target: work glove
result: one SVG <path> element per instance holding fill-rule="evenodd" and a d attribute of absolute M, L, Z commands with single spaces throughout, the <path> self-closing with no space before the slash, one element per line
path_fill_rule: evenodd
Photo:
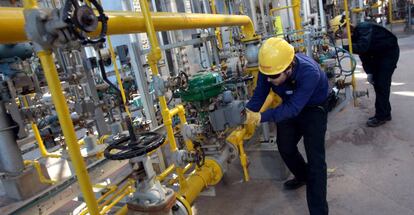
<path fill-rule="evenodd" d="M 373 75 L 371 74 L 367 74 L 367 82 L 373 85 L 374 85 Z"/>
<path fill-rule="evenodd" d="M 261 118 L 261 114 L 258 112 L 254 112 L 248 109 L 246 109 L 246 119 L 244 124 L 248 125 L 252 125 L 257 126 L 260 124 Z"/>

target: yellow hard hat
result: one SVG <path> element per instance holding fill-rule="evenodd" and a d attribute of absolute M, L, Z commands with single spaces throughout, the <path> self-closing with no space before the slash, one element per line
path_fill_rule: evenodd
<path fill-rule="evenodd" d="M 346 24 L 345 19 L 345 15 L 341 14 L 343 15 L 338 15 L 334 17 L 334 18 L 330 20 L 330 27 L 334 34 L 335 33 L 339 30 L 339 28 Z"/>
<path fill-rule="evenodd" d="M 281 38 L 272 37 L 268 39 L 264 42 L 260 48 L 258 56 L 259 68 L 260 72 L 266 75 L 276 75 L 282 73 L 292 62 L 295 54 L 293 46 L 283 39 Z"/>

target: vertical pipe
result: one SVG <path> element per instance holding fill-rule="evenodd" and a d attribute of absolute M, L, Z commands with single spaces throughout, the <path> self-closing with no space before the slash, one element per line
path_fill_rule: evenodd
<path fill-rule="evenodd" d="M 307 23 L 309 18 L 308 17 L 309 13 L 308 10 L 308 0 L 303 0 L 303 9 L 302 11 L 304 23 Z"/>
<path fill-rule="evenodd" d="M 143 66 L 141 52 L 141 48 L 139 43 L 140 39 L 139 34 L 134 34 L 130 36 L 128 47 L 129 47 L 131 58 L 131 63 L 134 74 L 138 88 L 138 90 L 140 93 L 144 108 L 144 112 L 146 117 L 151 120 L 151 128 L 155 128 L 158 125 L 157 122 L 154 109 L 154 105 L 152 96 L 150 92 L 146 75 L 145 70 Z M 132 3 L 128 0 L 124 0 L 123 10 L 130 11 L 134 11 Z"/>
<path fill-rule="evenodd" d="M 150 42 L 151 48 L 150 52 L 147 57 L 153 76 L 159 76 L 158 70 L 157 63 L 161 58 L 161 52 L 158 41 L 156 35 L 147 0 L 140 0 L 141 9 L 144 19 L 146 29 L 148 37 Z M 164 95 L 160 95 L 158 98 L 159 100 L 161 112 L 163 119 L 164 124 L 167 132 L 167 139 L 169 142 L 171 151 L 174 152 L 178 150 L 176 142 L 172 125 L 172 117 L 168 108 L 166 99 Z M 177 167 L 176 171 L 179 180 L 180 188 L 183 188 L 187 186 L 184 176 L 183 170 L 181 167 Z"/>
<path fill-rule="evenodd" d="M 291 20 L 290 16 L 291 18 L 291 11 L 289 10 L 287 10 L 287 16 L 289 28 L 292 30 L 292 25 Z M 285 6 L 293 5 L 293 2 L 290 3 L 292 4 L 289 4 L 289 0 L 286 0 L 285 2 Z M 293 9 L 292 12 L 293 14 Z"/>
<path fill-rule="evenodd" d="M 301 4 L 301 0 L 292 0 L 291 4 L 295 6 L 292 8 L 293 12 L 295 26 L 295 30 L 298 31 L 302 30 L 301 16 L 300 12 Z"/>
<path fill-rule="evenodd" d="M 344 4 L 346 21 L 347 35 L 349 47 L 349 52 L 352 56 L 353 52 L 352 43 L 351 32 L 349 16 L 348 0 L 344 0 Z M 353 87 L 353 92 L 357 91 L 356 90 L 356 80 L 355 75 L 353 72 L 351 83 Z M 357 101 L 355 96 L 354 99 L 354 106 L 357 106 Z M 352 68 L 352 62 L 350 62 L 351 66 Z"/>
<path fill-rule="evenodd" d="M 359 8 L 363 8 L 364 4 L 363 6 L 364 3 L 364 0 L 358 0 L 358 4 Z M 364 20 L 364 14 L 366 13 L 360 13 L 359 12 L 360 16 L 359 19 L 360 17 L 360 22 L 363 22 Z"/>
<path fill-rule="evenodd" d="M 79 146 L 77 143 L 77 138 L 66 101 L 61 87 L 60 82 L 52 54 L 50 51 L 39 51 L 37 54 L 40 60 L 49 88 L 52 98 L 65 139 L 66 144 L 68 148 L 68 151 L 76 173 L 79 185 L 86 203 L 90 214 L 99 214 L 98 206 L 92 188 L 89 176 L 87 172 L 85 164 L 81 155 Z"/>
<path fill-rule="evenodd" d="M 263 3 L 264 4 L 263 0 L 259 0 L 259 5 L 261 13 L 261 19 L 263 27 L 263 29 L 266 36 L 268 33 L 266 26 L 266 19 L 265 14 L 264 7 Z"/>
<path fill-rule="evenodd" d="M 266 5 L 266 11 L 267 11 L 269 15 L 267 16 L 268 18 L 269 26 L 270 34 L 273 34 L 274 33 L 273 18 L 272 13 L 270 13 L 270 8 L 269 4 L 271 3 L 267 2 Z"/>
<path fill-rule="evenodd" d="M 0 101 L 0 172 L 4 172 L 12 174 L 19 174 L 24 168 L 23 159 L 19 148 L 16 141 L 16 135 L 14 131 L 14 127 L 12 127 L 12 121 L 11 116 L 7 115 L 5 106 L 3 101 Z"/>
<path fill-rule="evenodd" d="M 389 18 L 389 22 L 392 30 L 392 24 L 393 20 L 392 16 L 393 18 L 392 8 L 393 10 L 392 0 L 388 0 L 388 8 Z"/>
<path fill-rule="evenodd" d="M 254 24 L 254 29 L 257 29 L 258 28 L 257 19 L 256 9 L 255 2 L 254 0 L 249 0 L 250 6 L 252 16 L 253 26 Z"/>
<path fill-rule="evenodd" d="M 131 114 L 128 107 L 128 103 L 127 99 L 123 85 L 121 77 L 119 71 L 117 63 L 116 57 L 112 44 L 110 36 L 107 36 L 107 42 L 109 49 L 112 62 L 113 62 L 114 68 L 115 73 L 119 89 L 121 93 L 122 100 L 124 105 L 125 112 L 127 113 L 129 118 L 131 118 Z"/>
<path fill-rule="evenodd" d="M 325 12 L 323 6 L 323 0 L 318 0 L 319 12 L 319 14 L 321 22 L 321 27 L 323 32 L 326 32 L 327 30 L 326 21 Z"/>

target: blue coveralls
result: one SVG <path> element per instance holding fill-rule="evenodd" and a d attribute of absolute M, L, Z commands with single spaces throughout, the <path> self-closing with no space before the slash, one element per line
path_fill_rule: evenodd
<path fill-rule="evenodd" d="M 277 143 L 280 154 L 289 169 L 298 180 L 307 182 L 307 197 L 308 207 L 311 215 L 316 215 L 328 214 L 328 205 L 326 199 L 327 175 L 327 168 L 325 160 L 325 134 L 327 126 L 327 112 L 324 108 L 328 95 L 329 89 L 327 77 L 314 60 L 302 54 L 296 54 L 295 57 L 296 62 L 291 77 L 279 86 L 275 86 L 267 81 L 267 77 L 259 72 L 257 86 L 251 99 L 247 104 L 247 108 L 255 112 L 259 111 L 271 89 L 283 99 L 283 103 L 274 109 L 267 110 L 261 114 L 261 122 L 271 121 L 277 123 Z M 308 163 L 305 162 L 297 147 L 298 142 L 303 136 L 304 144 Z"/>

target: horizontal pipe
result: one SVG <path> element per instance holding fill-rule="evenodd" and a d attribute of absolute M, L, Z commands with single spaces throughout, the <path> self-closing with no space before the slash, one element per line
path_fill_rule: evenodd
<path fill-rule="evenodd" d="M 290 6 L 286 6 L 270 9 L 269 11 L 269 15 L 273 15 L 273 12 L 285 9 L 293 8 L 299 5 L 288 5 Z"/>
<path fill-rule="evenodd" d="M 206 159 L 204 165 L 197 169 L 193 171 L 191 175 L 186 179 L 187 183 L 187 187 L 181 187 L 178 193 L 184 197 L 189 204 L 191 205 L 204 188 L 217 184 L 221 179 L 223 175 L 223 171 L 219 163 L 215 160 L 210 159 Z"/>
<path fill-rule="evenodd" d="M 173 164 L 171 165 L 165 170 L 160 174 L 157 176 L 157 180 L 162 181 L 175 170 L 175 165 Z"/>
<path fill-rule="evenodd" d="M 189 29 L 229 26 L 243 26 L 242 30 L 246 38 L 253 38 L 254 34 L 254 28 L 251 20 L 248 16 L 242 15 L 203 14 L 191 13 L 179 13 L 157 12 L 152 12 L 151 16 L 153 20 L 154 27 L 156 31 L 163 31 Z M 7 7 L 0 7 L 0 44 L 7 44 L 24 42 L 28 40 L 25 33 L 24 27 L 25 21 L 24 22 L 23 8 Z M 104 11 L 109 18 L 107 35 L 139 33 L 146 32 L 145 24 L 143 14 L 136 12 L 114 11 Z M 94 34 L 98 34 L 99 28 Z"/>

